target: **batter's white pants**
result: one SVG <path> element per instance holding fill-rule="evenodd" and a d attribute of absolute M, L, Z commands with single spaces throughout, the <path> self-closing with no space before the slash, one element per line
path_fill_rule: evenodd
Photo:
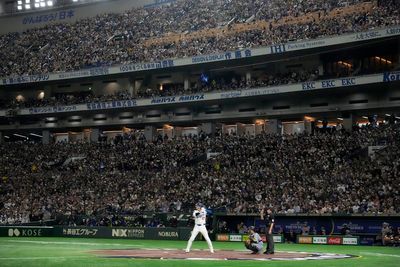
<path fill-rule="evenodd" d="M 214 253 L 214 251 L 212 243 L 208 235 L 208 233 L 205 225 L 200 226 L 196 225 L 195 225 L 192 231 L 190 239 L 188 241 L 187 245 L 186 252 L 189 252 L 191 248 L 193 242 L 199 232 L 202 234 L 208 245 L 209 249 L 211 253 Z"/>

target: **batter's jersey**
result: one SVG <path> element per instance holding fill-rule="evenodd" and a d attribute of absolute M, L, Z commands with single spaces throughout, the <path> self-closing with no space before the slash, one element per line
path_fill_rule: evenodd
<path fill-rule="evenodd" d="M 206 208 L 200 208 L 202 209 L 199 211 L 194 209 L 193 216 L 195 219 L 195 224 L 199 226 L 207 224 L 206 223 L 206 217 L 207 213 L 205 209 Z"/>

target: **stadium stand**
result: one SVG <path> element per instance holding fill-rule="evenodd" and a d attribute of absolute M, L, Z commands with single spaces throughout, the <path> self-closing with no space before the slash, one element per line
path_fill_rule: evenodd
<path fill-rule="evenodd" d="M 93 67 L 135 62 L 146 62 L 170 58 L 178 58 L 267 45 L 296 40 L 308 39 L 360 31 L 399 24 L 399 2 L 390 0 L 368 2 L 355 0 L 351 1 L 292 1 L 287 5 L 281 5 L 279 1 L 272 0 L 266 1 L 190 1 L 176 1 L 170 5 L 150 8 L 135 8 L 123 14 L 106 14 L 91 18 L 84 19 L 72 24 L 51 24 L 41 28 L 32 29 L 22 33 L 9 33 L 0 37 L 0 51 L 2 55 L 0 67 L 0 76 L 35 74 L 75 70 Z"/>
<path fill-rule="evenodd" d="M 188 213 L 199 200 L 215 211 L 237 215 L 258 214 L 262 206 L 269 206 L 279 215 L 320 216 L 396 216 L 400 213 L 399 180 L 399 95 L 396 91 L 399 79 L 398 26 L 400 22 L 400 2 L 395 0 L 366 1 L 362 0 L 288 0 L 284 6 L 280 0 L 180 0 L 164 4 L 131 9 L 123 13 L 106 13 L 68 23 L 52 23 L 22 32 L 11 32 L 0 36 L 0 75 L 3 79 L 0 103 L 0 224 L 14 225 L 52 220 L 57 224 L 97 226 L 126 226 L 125 217 L 145 213 Z M 337 37 L 337 43 L 279 53 L 252 54 L 247 58 L 235 60 L 194 62 L 190 57 L 270 46 L 304 40 L 318 41 L 328 37 Z M 130 71 L 95 73 L 91 75 L 62 75 L 63 72 L 132 63 L 150 62 L 187 57 L 191 64 Z M 21 79 L 20 75 L 43 74 L 57 73 L 61 76 L 47 80 Z M 343 42 L 338 38 L 348 33 L 356 35 L 368 29 L 367 37 Z M 161 222 L 155 216 L 151 220 L 134 226 L 162 227 Z M 189 101 L 170 101 L 170 96 L 188 96 Z M 198 134 L 181 134 L 183 127 L 194 128 Z M 371 157 L 367 149 L 378 145 L 380 150 Z M 284 121 L 293 125 L 299 122 L 303 128 L 291 126 L 285 132 Z M 102 132 L 106 131 L 122 133 L 107 138 Z M 237 129 L 237 134 L 225 129 L 230 123 Z M 168 135 L 164 129 L 177 127 L 175 133 Z M 395 30 L 379 36 L 373 35 L 390 28 Z M 245 123 L 252 126 L 254 133 L 247 133 Z M 261 92 L 262 87 L 274 87 L 279 89 Z M 82 137 L 80 142 L 71 137 L 74 133 Z M 361 127 L 360 118 L 370 123 Z M 215 93 L 232 91 L 232 95 Z M 207 82 L 202 81 L 202 75 L 207 75 Z M 372 118 L 382 118 L 376 123 Z"/>
<path fill-rule="evenodd" d="M 240 136 L 218 133 L 214 136 L 203 134 L 170 139 L 166 136 L 159 136 L 154 142 L 147 142 L 143 135 L 133 132 L 119 136 L 110 142 L 101 141 L 94 143 L 53 143 L 48 145 L 29 143 L 8 143 L 0 145 L 0 172 L 2 180 L 0 186 L 0 221 L 3 225 L 55 218 L 59 215 L 70 216 L 83 216 L 93 223 L 96 218 L 113 214 L 132 214 L 143 211 L 165 212 L 189 210 L 199 195 L 209 207 L 225 207 L 226 211 L 236 213 L 257 212 L 261 204 L 271 205 L 278 213 L 299 214 L 392 214 L 399 213 L 399 128 L 398 124 L 387 123 L 359 128 L 350 133 L 343 130 L 323 131 L 314 134 L 286 135 L 270 135 L 263 133 L 254 137 L 245 134 Z M 368 146 L 378 144 L 386 146 L 374 157 L 368 157 L 363 153 Z M 220 153 L 215 157 L 208 159 L 203 157 L 208 152 Z"/>

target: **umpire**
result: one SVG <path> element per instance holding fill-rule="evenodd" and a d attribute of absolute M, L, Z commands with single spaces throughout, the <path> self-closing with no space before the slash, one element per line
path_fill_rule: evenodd
<path fill-rule="evenodd" d="M 261 219 L 264 220 L 265 220 L 266 229 L 267 247 L 265 252 L 263 253 L 266 254 L 274 254 L 274 249 L 273 230 L 275 218 L 274 213 L 273 215 L 272 210 L 271 208 L 267 208 L 266 211 L 267 212 L 265 216 L 264 217 L 264 212 L 265 208 L 261 210 Z"/>

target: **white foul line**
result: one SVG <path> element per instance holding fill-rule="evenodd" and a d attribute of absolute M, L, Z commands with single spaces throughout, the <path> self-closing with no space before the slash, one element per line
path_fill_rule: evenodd
<path fill-rule="evenodd" d="M 396 257 L 400 258 L 400 255 L 390 254 L 379 253 L 365 252 L 361 252 L 360 254 L 375 256 L 384 257 Z"/>
<path fill-rule="evenodd" d="M 88 258 L 88 256 L 70 256 L 64 257 L 66 256 L 61 256 L 57 257 L 55 256 L 53 257 L 9 257 L 1 258 L 0 256 L 0 261 L 3 260 L 35 260 L 52 259 L 65 259 L 82 258 Z"/>

